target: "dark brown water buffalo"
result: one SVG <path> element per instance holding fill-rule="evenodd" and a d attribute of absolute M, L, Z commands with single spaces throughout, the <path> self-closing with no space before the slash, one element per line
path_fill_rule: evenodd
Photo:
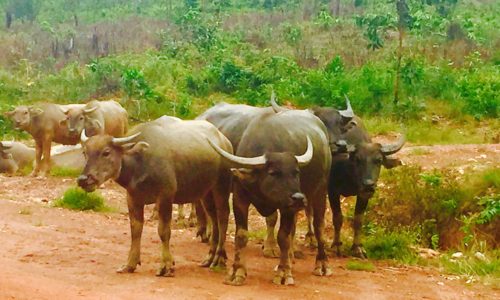
<path fill-rule="evenodd" d="M 35 158 L 35 149 L 31 148 L 20 142 L 5 141 L 0 143 L 0 173 L 5 173 L 12 174 L 16 173 L 18 169 L 22 169 L 24 167 L 32 164 Z"/>
<path fill-rule="evenodd" d="M 343 217 L 340 204 L 340 196 L 357 196 L 354 220 L 354 238 L 352 248 L 353 255 L 362 258 L 367 258 L 361 242 L 361 234 L 362 220 L 369 199 L 373 196 L 382 165 L 387 168 L 392 168 L 401 164 L 400 160 L 389 156 L 400 150 L 404 144 L 404 138 L 393 144 L 382 145 L 378 143 L 373 143 L 360 118 L 354 115 L 348 99 L 346 98 L 349 112 L 337 110 L 333 108 L 321 107 L 312 108 L 311 111 L 324 123 L 328 130 L 332 155 L 332 164 L 329 185 L 329 199 L 333 215 L 334 231 L 334 240 L 332 247 L 340 257 L 341 253 L 340 231 L 343 223 Z M 274 111 L 282 111 L 286 109 L 280 107 L 272 100 Z"/>
<path fill-rule="evenodd" d="M 32 135 L 36 143 L 35 167 L 31 175 L 36 176 L 40 174 L 47 175 L 50 169 L 50 161 L 51 143 L 54 142 L 66 145 L 74 145 L 80 142 L 80 136 L 75 136 L 69 133 L 67 126 L 61 125 L 61 121 L 66 119 L 65 111 L 74 108 L 83 107 L 83 105 L 74 104 L 70 105 L 59 105 L 50 103 L 46 103 L 35 106 L 20 106 L 9 112 L 4 114 L 12 119 L 16 128 L 24 130 Z"/>
<path fill-rule="evenodd" d="M 62 122 L 67 123 L 68 131 L 74 135 L 79 136 L 84 128 L 87 135 L 91 136 L 104 133 L 116 137 L 121 137 L 127 132 L 128 126 L 128 114 L 124 108 L 117 102 L 113 100 L 103 101 L 92 100 L 83 107 L 72 108 L 67 110 L 66 113 L 67 119 Z"/>
<path fill-rule="evenodd" d="M 157 120 L 139 125 L 131 131 L 132 136 L 117 138 L 102 133 L 87 139 L 82 132 L 82 140 L 87 160 L 83 173 L 78 179 L 78 185 L 88 191 L 92 191 L 108 179 L 113 179 L 127 190 L 132 242 L 127 262 L 118 272 L 133 272 L 140 263 L 140 243 L 144 219 L 144 205 L 156 203 L 158 210 L 159 221 L 158 232 L 162 242 L 161 253 L 161 265 L 157 272 L 157 276 L 173 276 L 174 261 L 170 252 L 169 243 L 171 232 L 172 205 L 193 202 L 202 198 L 209 217 L 214 225 L 209 254 L 201 266 L 224 266 L 226 258 L 224 245 L 228 223 L 229 209 L 228 199 L 230 191 L 231 175 L 228 164 L 209 144 L 209 142 L 232 154 L 231 143 L 211 124 L 204 121 L 184 121 L 174 118 L 163 117 Z"/>
<path fill-rule="evenodd" d="M 254 205 L 259 213 L 267 217 L 279 210 L 281 215 L 278 236 L 278 243 L 281 251 L 280 260 L 273 282 L 287 285 L 294 284 L 291 268 L 291 244 L 298 210 L 311 206 L 314 214 L 314 227 L 318 245 L 318 250 L 314 272 L 315 275 L 331 275 L 332 271 L 328 265 L 324 247 L 323 235 L 327 185 L 331 162 L 331 156 L 326 128 L 317 117 L 307 111 L 287 111 L 280 113 L 270 111 L 253 117 L 241 136 L 236 155 L 232 155 L 214 146 L 220 154 L 234 165 L 233 173 L 237 179 L 234 183 L 233 196 L 233 207 L 236 221 L 235 256 L 234 262 L 226 283 L 239 286 L 244 283 L 247 274 L 244 251 L 248 240 L 248 209 L 250 204 Z"/>

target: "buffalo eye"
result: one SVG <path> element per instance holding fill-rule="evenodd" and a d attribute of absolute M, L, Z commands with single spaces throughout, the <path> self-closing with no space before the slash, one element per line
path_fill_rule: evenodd
<path fill-rule="evenodd" d="M 27 115 L 28 113 L 28 111 L 25 111 L 24 114 Z"/>
<path fill-rule="evenodd" d="M 110 155 L 111 151 L 108 149 L 107 149 L 103 151 L 102 156 L 104 157 L 108 157 Z"/>
<path fill-rule="evenodd" d="M 81 120 L 84 120 L 84 117 L 82 116 L 81 115 L 79 119 Z"/>
<path fill-rule="evenodd" d="M 282 173 L 280 171 L 271 169 L 271 170 L 268 171 L 268 174 L 272 176 L 278 176 Z"/>
<path fill-rule="evenodd" d="M 377 164 L 381 164 L 382 163 L 382 159 L 380 158 L 378 158 L 373 161 Z"/>

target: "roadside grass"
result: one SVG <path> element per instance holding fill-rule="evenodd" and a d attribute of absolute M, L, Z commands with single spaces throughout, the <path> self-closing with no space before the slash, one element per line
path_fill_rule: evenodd
<path fill-rule="evenodd" d="M 362 271 L 370 271 L 370 272 L 375 270 L 375 267 L 371 262 L 367 261 L 358 260 L 354 260 L 350 259 L 346 264 L 346 268 L 349 270 Z"/>
<path fill-rule="evenodd" d="M 417 243 L 417 237 L 411 230 L 389 231 L 378 227 L 373 233 L 367 236 L 364 243 L 364 247 L 367 253 L 368 258 L 378 260 L 393 260 L 404 264 L 413 265 L 418 262 L 419 258 L 413 246 Z"/>
<path fill-rule="evenodd" d="M 88 210 L 92 210 L 98 212 L 110 212 L 114 211 L 114 209 L 106 205 L 103 197 L 97 192 L 87 193 L 82 189 L 78 187 L 72 187 L 67 189 L 62 197 L 54 201 L 53 206 L 82 211 Z"/>
<path fill-rule="evenodd" d="M 469 119 L 459 120 L 451 120 L 444 122 L 434 124 L 428 117 L 426 120 L 408 120 L 403 123 L 387 117 L 379 116 L 368 116 L 362 118 L 367 129 L 372 136 L 381 135 L 393 132 L 404 133 L 408 142 L 417 145 L 433 145 L 456 144 L 472 144 L 489 143 L 493 141 L 495 137 L 491 134 L 500 130 L 500 122 L 497 120 L 486 120 L 481 122 Z"/>
<path fill-rule="evenodd" d="M 249 240 L 251 240 L 257 242 L 263 242 L 265 239 L 267 235 L 267 232 L 265 228 L 263 229 L 249 230 L 248 234 Z"/>
<path fill-rule="evenodd" d="M 56 177 L 70 177 L 74 178 L 78 177 L 81 173 L 81 170 L 77 169 L 63 167 L 53 166 L 50 171 L 50 175 Z"/>

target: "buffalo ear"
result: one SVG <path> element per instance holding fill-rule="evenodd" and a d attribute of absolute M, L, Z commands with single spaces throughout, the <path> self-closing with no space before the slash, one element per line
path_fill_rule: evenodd
<path fill-rule="evenodd" d="M 12 154 L 3 152 L 2 151 L 1 156 L 2 158 L 7 160 L 9 159 L 13 159 L 13 158 Z"/>
<path fill-rule="evenodd" d="M 383 162 L 382 162 L 385 168 L 389 169 L 402 165 L 402 164 L 401 160 L 397 158 L 385 157 L 384 156 Z"/>
<path fill-rule="evenodd" d="M 44 111 L 40 108 L 37 108 L 31 107 L 30 106 L 29 111 L 32 117 L 33 116 L 37 116 L 42 114 L 43 112 Z"/>
<path fill-rule="evenodd" d="M 4 112 L 3 115 L 6 117 L 12 117 L 10 116 L 14 115 L 14 111 L 6 111 L 8 112 Z"/>
<path fill-rule="evenodd" d="M 137 154 L 141 153 L 147 150 L 150 146 L 148 143 L 141 141 L 141 142 L 134 143 L 136 142 L 126 144 L 121 146 L 125 153 L 130 155 Z"/>
<path fill-rule="evenodd" d="M 257 177 L 254 170 L 253 169 L 243 168 L 231 168 L 231 171 L 235 177 L 236 176 L 240 181 L 251 183 L 256 181 L 257 179 Z"/>
<path fill-rule="evenodd" d="M 64 119 L 60 121 L 60 126 L 66 126 L 67 124 L 67 119 Z"/>

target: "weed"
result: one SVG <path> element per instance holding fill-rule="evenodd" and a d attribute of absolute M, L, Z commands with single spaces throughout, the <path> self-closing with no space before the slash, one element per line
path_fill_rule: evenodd
<path fill-rule="evenodd" d="M 79 176 L 81 172 L 81 170 L 77 169 L 63 167 L 53 166 L 50 171 L 50 175 L 56 177 L 71 177 L 75 178 Z"/>
<path fill-rule="evenodd" d="M 367 255 L 370 259 L 392 259 L 407 264 L 413 264 L 418 261 L 418 257 L 412 246 L 417 243 L 417 238 L 414 232 L 409 230 L 403 231 L 396 231 L 390 232 L 384 229 L 379 229 L 373 234 L 367 236 L 364 244 Z"/>
<path fill-rule="evenodd" d="M 78 187 L 74 187 L 67 189 L 62 198 L 55 200 L 53 205 L 56 207 L 61 207 L 70 209 L 75 210 L 91 210 L 99 212 L 103 212 L 112 210 L 105 204 L 104 198 L 100 194 L 96 192 L 88 193 L 82 189 Z"/>
<path fill-rule="evenodd" d="M 371 262 L 367 261 L 353 260 L 349 260 L 346 265 L 346 268 L 349 270 L 364 271 L 374 271 L 375 269 L 375 267 Z"/>

